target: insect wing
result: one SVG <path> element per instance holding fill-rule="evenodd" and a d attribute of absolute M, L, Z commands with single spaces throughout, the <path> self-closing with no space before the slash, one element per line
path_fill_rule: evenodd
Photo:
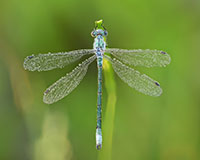
<path fill-rule="evenodd" d="M 83 56 L 85 55 L 94 53 L 94 50 L 92 49 L 82 49 L 80 50 L 76 50 L 68 52 L 52 53 L 44 54 L 32 55 L 25 58 L 24 63 L 24 67 L 26 70 L 33 71 L 46 71 L 51 70 L 57 68 L 62 68 L 69 64 L 70 64 L 78 60 Z"/>
<path fill-rule="evenodd" d="M 111 59 L 111 58 L 105 55 L 104 57 L 109 60 L 112 64 L 114 70 L 119 77 L 126 83 L 131 87 L 144 94 L 152 96 L 160 96 L 162 92 L 162 90 L 158 82 L 157 82 L 146 75 L 144 74 L 142 74 L 138 71 L 134 70 L 134 69 L 129 67 L 125 65 L 121 62 L 115 58 Z"/>
<path fill-rule="evenodd" d="M 91 62 L 93 62 L 96 57 L 96 55 L 93 56 L 87 59 L 80 64 L 73 70 L 65 76 L 61 78 L 53 84 L 44 92 L 43 101 L 48 104 L 51 104 L 63 98 L 73 91 L 79 84 L 85 75 L 87 71 L 88 67 Z"/>
<path fill-rule="evenodd" d="M 105 50 L 107 51 L 106 52 L 110 53 L 116 58 L 123 62 L 123 63 L 128 64 L 134 66 L 142 66 L 150 68 L 153 67 L 164 67 L 170 63 L 171 59 L 169 55 L 165 52 L 158 50 L 152 50 L 148 49 L 144 50 L 140 49 L 133 50 L 121 49 L 113 48 L 109 48 Z"/>

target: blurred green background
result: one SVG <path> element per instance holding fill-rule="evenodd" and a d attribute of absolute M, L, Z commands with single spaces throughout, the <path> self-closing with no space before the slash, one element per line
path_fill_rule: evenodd
<path fill-rule="evenodd" d="M 199 62 L 200 56 L 200 0 L 169 0 L 165 1 L 153 0 L 92 0 L 45 0 L 0 0 L 0 7 L 0 160 L 76 160 L 85 159 L 89 160 L 100 159 L 108 160 L 112 159 L 119 160 L 123 159 L 130 160 L 200 160 L 200 76 L 199 72 L 200 66 Z M 23 61 L 26 56 L 33 54 L 66 51 L 84 48 L 92 48 L 93 38 L 89 35 L 94 26 L 94 21 L 102 18 L 109 34 L 107 41 L 109 47 L 114 47 L 131 49 L 138 48 L 160 49 L 170 53 L 172 60 L 171 64 L 165 68 L 158 68 L 146 69 L 141 67 L 136 69 L 149 75 L 154 79 L 159 81 L 164 91 L 160 97 L 156 98 L 146 96 L 132 89 L 115 75 L 117 101 L 116 103 L 114 125 L 112 147 L 111 151 L 104 148 L 100 151 L 96 150 L 95 145 L 97 74 L 97 68 L 95 62 L 90 66 L 87 74 L 79 86 L 67 97 L 52 105 L 47 105 L 42 102 L 43 91 L 55 81 L 73 69 L 80 61 L 73 64 L 63 69 L 58 69 L 46 72 L 31 72 L 23 70 Z M 107 97 L 106 87 L 103 87 L 103 122 L 106 109 Z"/>

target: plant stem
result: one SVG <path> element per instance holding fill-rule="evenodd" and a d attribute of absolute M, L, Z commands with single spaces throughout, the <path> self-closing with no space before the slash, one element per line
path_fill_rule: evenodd
<path fill-rule="evenodd" d="M 111 64 L 106 60 L 104 58 L 103 65 L 104 75 L 105 83 L 105 87 L 107 91 L 108 98 L 106 110 L 105 115 L 103 119 L 103 145 L 101 153 L 99 155 L 99 160 L 110 160 L 112 155 L 112 141 L 114 125 L 115 112 L 116 96 L 116 87 L 115 83 L 114 74 Z"/>

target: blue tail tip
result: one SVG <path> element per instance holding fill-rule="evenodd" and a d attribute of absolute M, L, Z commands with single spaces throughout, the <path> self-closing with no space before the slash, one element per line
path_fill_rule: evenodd
<path fill-rule="evenodd" d="M 96 146 L 97 150 L 99 150 L 103 147 L 101 146 L 103 145 L 99 144 L 97 145 Z"/>

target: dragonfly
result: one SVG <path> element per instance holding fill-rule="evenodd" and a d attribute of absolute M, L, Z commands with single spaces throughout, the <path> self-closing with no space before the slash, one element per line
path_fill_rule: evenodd
<path fill-rule="evenodd" d="M 82 49 L 66 52 L 52 53 L 33 55 L 26 57 L 23 65 L 26 70 L 33 71 L 47 71 L 52 70 L 58 68 L 62 68 L 76 61 L 80 60 L 83 56 L 90 55 L 90 57 L 85 60 L 76 67 L 69 73 L 62 77 L 46 89 L 44 93 L 43 100 L 45 104 L 51 104 L 60 100 L 72 92 L 79 84 L 82 80 L 86 74 L 89 65 L 95 60 L 97 60 L 98 75 L 97 110 L 97 115 L 96 119 L 97 123 L 96 128 L 96 147 L 98 150 L 102 148 L 102 129 L 101 125 L 102 121 L 102 84 L 103 60 L 105 59 L 112 64 L 113 69 L 120 78 L 132 88 L 146 95 L 152 96 L 156 97 L 162 95 L 162 90 L 159 83 L 148 76 L 132 68 L 135 66 L 141 66 L 149 68 L 154 67 L 164 67 L 170 63 L 171 59 L 169 55 L 165 52 L 160 50 L 140 49 L 136 49 L 132 50 L 115 48 L 107 48 L 106 39 L 108 32 L 104 26 L 103 20 L 95 21 L 95 27 L 91 33 L 91 36 L 94 37 L 93 49 Z"/>

